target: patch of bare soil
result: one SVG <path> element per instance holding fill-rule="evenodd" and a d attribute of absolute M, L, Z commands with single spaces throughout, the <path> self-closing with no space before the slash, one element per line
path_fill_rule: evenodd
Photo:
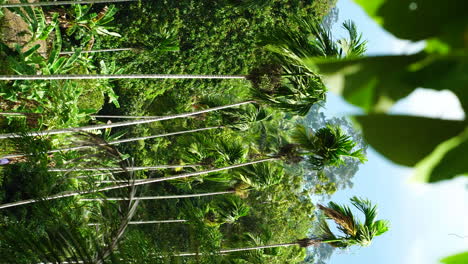
<path fill-rule="evenodd" d="M 38 52 L 43 53 L 47 52 L 47 44 L 45 40 L 40 40 L 27 44 L 31 40 L 32 34 L 28 27 L 28 24 L 18 15 L 4 8 L 4 14 L 5 14 L 1 28 L 1 32 L 2 40 L 5 44 L 14 49 L 16 43 L 20 45 L 20 46 L 24 46 L 23 51 L 28 49 L 37 44 L 41 45 Z M 10 2 L 15 3 L 19 2 L 19 0 L 13 0 Z M 28 1 L 31 2 L 35 2 L 38 0 Z"/>

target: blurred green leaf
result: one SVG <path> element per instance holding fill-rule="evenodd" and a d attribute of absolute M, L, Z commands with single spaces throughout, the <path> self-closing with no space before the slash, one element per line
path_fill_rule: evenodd
<path fill-rule="evenodd" d="M 425 182 L 436 182 L 453 178 L 464 174 L 468 174 L 468 163 L 465 161 L 468 154 L 468 129 L 458 136 L 452 138 L 442 143 L 427 157 L 419 163 L 417 164 L 414 179 Z"/>
<path fill-rule="evenodd" d="M 355 0 L 355 2 L 362 6 L 366 12 L 387 30 L 399 38 L 409 39 L 415 41 L 435 37 L 450 30 L 454 26 L 459 29 L 463 29 L 460 25 L 467 26 L 466 11 L 466 0 L 445 0 L 443 5 L 439 0 L 419 0 L 415 1 L 401 0 L 376 0 L 372 1 L 364 0 Z"/>
<path fill-rule="evenodd" d="M 468 252 L 463 252 L 465 253 L 462 253 L 447 257 L 441 260 L 441 263 L 448 264 L 464 264 L 468 263 Z"/>
<path fill-rule="evenodd" d="M 385 112 L 398 100 L 410 94 L 414 89 L 421 87 L 439 90 L 449 89 L 457 95 L 465 111 L 468 109 L 468 73 L 468 57 L 463 54 L 453 53 L 442 55 L 420 53 L 413 55 L 385 56 L 369 57 L 337 60 L 333 59 L 322 59 L 316 58 L 305 59 L 304 63 L 311 69 L 317 69 L 322 73 L 327 75 L 326 79 L 331 91 L 343 96 L 349 102 L 362 108 L 367 112 Z"/>
<path fill-rule="evenodd" d="M 423 87 L 438 90 L 448 89 L 455 93 L 458 97 L 466 113 L 468 109 L 468 92 L 466 88 L 468 85 L 468 57 L 463 54 L 448 54 L 444 56 L 428 56 L 423 60 L 419 61 L 411 66 L 411 70 L 405 77 L 406 82 L 416 87 Z"/>
<path fill-rule="evenodd" d="M 391 115 L 377 114 L 379 115 L 356 116 L 355 118 L 362 128 L 365 140 L 376 150 L 387 158 L 396 163 L 407 166 L 414 166 L 432 152 L 441 143 L 461 133 L 466 127 L 466 123 L 462 121 L 458 121 L 435 119 L 413 116 Z"/>
<path fill-rule="evenodd" d="M 323 74 L 328 75 L 325 80 L 332 91 L 343 96 L 349 102 L 364 109 L 366 112 L 379 112 L 388 110 L 391 105 L 396 101 L 410 94 L 417 87 L 405 81 L 408 68 L 414 63 L 422 59 L 422 53 L 409 56 L 389 56 L 369 57 L 345 59 L 340 60 L 334 59 L 305 59 L 304 63 L 311 69 L 318 69 Z"/>

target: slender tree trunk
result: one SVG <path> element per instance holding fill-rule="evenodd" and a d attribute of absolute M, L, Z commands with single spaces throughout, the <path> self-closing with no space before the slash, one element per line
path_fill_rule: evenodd
<path fill-rule="evenodd" d="M 81 0 L 79 1 L 58 1 L 42 2 L 20 3 L 1 4 L 0 7 L 17 7 L 38 6 L 49 6 L 64 5 L 85 4 L 101 4 L 99 3 L 108 4 L 124 2 L 134 2 L 139 0 Z"/>
<path fill-rule="evenodd" d="M 193 168 L 201 165 L 158 165 L 156 166 L 150 166 L 132 167 L 128 167 L 124 170 L 120 167 L 112 167 L 90 168 L 60 168 L 48 169 L 49 172 L 70 172 L 99 171 L 122 171 L 120 172 L 129 171 L 150 170 L 168 169 L 185 168 Z"/>
<path fill-rule="evenodd" d="M 105 49 L 87 50 L 83 50 L 79 53 L 98 53 L 111 52 L 126 51 L 130 51 L 137 50 L 139 49 L 131 48 L 116 48 L 112 49 Z M 59 55 L 73 55 L 77 52 L 73 51 L 63 51 L 65 52 L 60 52 Z M 135 1 L 137 0 L 133 0 L 131 1 Z"/>
<path fill-rule="evenodd" d="M 80 127 L 60 129 L 47 130 L 43 131 L 32 132 L 28 132 L 27 136 L 45 136 L 49 135 L 69 133 L 103 129 L 109 128 L 129 126 L 133 125 L 149 123 L 160 121 L 187 117 L 201 114 L 224 109 L 230 108 L 252 103 L 256 103 L 257 102 L 252 100 L 233 104 L 206 109 L 198 111 L 180 114 L 164 116 L 152 119 L 134 120 L 114 123 L 110 124 L 94 125 Z M 0 134 L 0 139 L 11 138 L 17 138 L 22 136 L 14 133 L 9 133 L 7 134 Z"/>
<path fill-rule="evenodd" d="M 94 80 L 99 79 L 246 79 L 248 75 L 201 75 L 179 74 L 181 75 L 173 74 L 175 75 L 169 74 L 104 74 L 100 75 L 96 74 L 94 75 L 0 75 L 0 80 L 6 80 L 10 81 L 19 80 L 81 80 L 90 79 Z"/>
<path fill-rule="evenodd" d="M 208 193 L 191 194 L 179 195 L 157 196 L 135 197 L 134 196 L 131 200 L 156 200 L 169 199 L 173 199 L 192 198 L 197 197 L 212 196 L 228 194 L 233 194 L 237 192 L 235 190 L 231 190 L 229 191 L 214 192 Z M 82 201 L 105 201 L 103 200 L 110 201 L 124 201 L 129 200 L 131 199 L 129 198 L 83 198 Z"/>
<path fill-rule="evenodd" d="M 77 150 L 96 147 L 98 146 L 113 145 L 130 142 L 155 138 L 171 136 L 197 132 L 215 129 L 220 128 L 224 128 L 224 126 L 214 126 L 210 127 L 181 131 L 173 132 L 161 134 L 142 137 L 138 137 L 119 140 L 111 141 L 106 143 L 90 145 L 86 145 L 59 149 L 51 150 L 44 153 L 50 154 L 67 151 Z M 30 154 L 13 154 L 0 157 L 0 159 L 6 159 L 17 158 L 34 155 L 38 153 L 32 153 Z"/>
<path fill-rule="evenodd" d="M 92 117 L 97 118 L 117 119 L 145 119 L 158 118 L 162 116 L 134 116 L 116 115 L 91 115 Z"/>
<path fill-rule="evenodd" d="M 132 221 L 128 222 L 129 225 L 133 225 L 150 224 L 155 224 L 174 223 L 184 223 L 189 221 L 182 219 L 176 219 L 174 220 L 162 220 L 144 221 Z M 97 223 L 89 223 L 88 226 L 98 226 L 101 224 Z"/>
<path fill-rule="evenodd" d="M 210 173 L 223 171 L 260 163 L 273 161 L 280 160 L 276 157 L 274 157 L 233 165 L 209 170 L 187 173 L 160 178 L 148 179 L 141 181 L 115 185 L 99 188 L 93 190 L 75 191 L 66 192 L 42 198 L 38 199 L 31 199 L 9 203 L 4 204 L 0 205 L 0 209 L 2 209 L 22 205 L 29 204 L 41 201 L 51 200 L 87 194 L 100 192 L 117 189 L 160 182 L 165 181 L 192 177 L 206 174 Z"/>
<path fill-rule="evenodd" d="M 174 256 L 183 257 L 196 256 L 205 255 L 224 254 L 236 252 L 249 251 L 263 249 L 281 247 L 287 247 L 299 245 L 301 244 L 298 242 L 291 242 L 293 243 L 289 243 L 277 244 L 260 246 L 250 247 L 240 248 L 228 249 L 224 249 L 220 250 L 216 253 L 212 253 L 206 254 L 198 252 L 199 253 L 182 253 L 171 255 Z"/>

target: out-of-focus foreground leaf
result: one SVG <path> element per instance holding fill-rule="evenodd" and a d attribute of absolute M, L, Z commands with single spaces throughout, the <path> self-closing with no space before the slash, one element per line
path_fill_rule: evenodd
<path fill-rule="evenodd" d="M 416 181 L 431 182 L 436 182 L 453 178 L 460 175 L 468 175 L 468 163 L 466 159 L 468 155 L 468 128 L 463 133 L 442 143 L 429 155 L 423 160 L 415 166 L 416 170 L 414 177 Z"/>
<path fill-rule="evenodd" d="M 396 37 L 416 41 L 441 36 L 446 40 L 449 36 L 460 35 L 459 31 L 467 29 L 463 27 L 467 25 L 466 12 L 466 0 L 447 0 L 442 4 L 437 0 L 416 0 L 412 1 L 404 0 L 375 0 L 371 1 L 365 0 L 355 0 L 368 14 L 388 31 L 395 35 Z M 459 41 L 463 41 L 460 37 Z"/>
<path fill-rule="evenodd" d="M 398 164 L 408 166 L 414 166 L 428 155 L 432 153 L 441 143 L 450 139 L 460 134 L 466 127 L 466 123 L 462 121 L 457 121 L 436 119 L 413 116 L 374 114 L 376 115 L 356 116 L 355 119 L 360 125 L 362 129 L 364 137 L 369 144 L 385 157 Z"/>
<path fill-rule="evenodd" d="M 468 263 L 468 252 L 463 252 L 465 253 L 462 253 L 447 257 L 441 260 L 442 263 L 447 264 L 464 264 Z"/>

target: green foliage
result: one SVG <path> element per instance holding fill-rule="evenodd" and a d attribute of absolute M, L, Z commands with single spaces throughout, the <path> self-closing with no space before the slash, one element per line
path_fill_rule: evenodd
<path fill-rule="evenodd" d="M 0 211 L 2 233 L 0 237 L 0 255 L 8 254 L 8 260 L 18 258 L 25 263 L 75 261 L 117 263 L 301 263 L 307 252 L 299 247 L 260 250 L 252 253 L 217 255 L 219 249 L 295 241 L 306 236 L 312 227 L 315 216 L 311 193 L 304 185 L 303 172 L 277 163 L 258 164 L 224 172 L 142 186 L 87 195 L 105 199 L 101 201 L 82 201 L 79 197 L 46 201 Z M 39 55 L 36 46 L 26 51 L 6 48 L 2 50 L 17 74 L 56 74 L 133 73 L 166 73 L 247 74 L 260 65 L 282 61 L 258 46 L 263 36 L 270 34 L 281 23 L 298 29 L 300 18 L 323 12 L 335 1 L 306 2 L 297 0 L 247 1 L 168 1 L 158 0 L 126 5 L 118 14 L 113 6 L 103 10 L 96 6 L 73 6 L 67 9 L 49 9 L 39 22 L 54 13 L 55 42 L 49 39 L 51 49 L 46 57 Z M 2 203 L 40 197 L 65 191 L 87 191 L 106 186 L 101 180 L 117 180 L 129 182 L 134 179 L 158 178 L 182 173 L 221 167 L 276 155 L 287 142 L 289 133 L 298 118 L 280 111 L 287 110 L 295 114 L 305 115 L 312 104 L 325 99 L 326 90 L 319 77 L 305 67 L 290 62 L 283 66 L 281 86 L 263 85 L 264 98 L 277 112 L 262 104 L 250 105 L 184 119 L 172 120 L 126 129 L 107 130 L 99 135 L 50 136 L 44 145 L 21 138 L 25 144 L 41 149 L 21 151 L 34 154 L 28 164 L 20 159 L 4 167 L 5 177 L 2 183 Z M 150 113 L 158 115 L 191 111 L 250 98 L 252 94 L 246 81 L 175 81 L 125 80 L 115 81 L 47 81 L 6 83 L 1 92 L 8 95 L 9 105 L 1 110 L 39 114 L 39 127 L 73 127 L 90 122 L 88 114 L 101 109 L 105 95 L 117 108 L 121 97 L 122 112 L 143 115 Z M 95 149 L 44 154 L 53 147 L 103 144 L 101 137 L 108 140 L 122 136 L 139 136 L 210 126 L 224 126 L 219 129 L 171 137 L 155 138 L 114 148 L 108 145 Z M 182 168 L 130 174 L 93 175 L 72 170 L 85 167 L 128 166 L 132 165 L 195 164 L 194 168 Z M 185 199 L 171 199 L 136 203 L 125 201 L 107 201 L 105 197 L 159 196 L 220 191 L 238 191 L 232 194 Z M 352 154 L 353 143 L 340 131 L 334 128 L 325 145 L 336 152 L 328 164 L 340 164 L 341 155 Z M 90 55 L 81 54 L 79 49 L 92 47 L 133 47 L 139 51 Z M 185 219 L 185 223 L 125 226 L 128 220 L 164 220 Z M 192 258 L 170 257 L 175 252 L 199 252 L 203 255 Z M 49 167 L 70 168 L 70 172 L 62 174 L 50 173 Z M 77 51 L 70 57 L 58 55 L 63 47 Z M 14 241 L 13 231 L 22 234 L 31 229 L 31 234 Z M 111 21 L 123 36 L 117 39 L 111 31 Z M 106 103 L 105 112 L 117 112 Z M 246 8 L 251 3 L 262 8 Z M 268 96 L 269 92 L 276 92 L 276 97 Z M 87 223 L 98 223 L 93 228 Z M 39 9 L 33 12 L 44 13 Z"/>
<path fill-rule="evenodd" d="M 427 40 L 427 45 L 425 50 L 413 55 L 383 56 L 344 59 L 300 58 L 303 64 L 312 70 L 317 69 L 327 76 L 328 83 L 349 102 L 360 107 L 368 113 L 385 112 L 397 101 L 405 97 L 419 87 L 437 90 L 450 90 L 457 96 L 464 110 L 468 109 L 468 96 L 466 88 L 468 81 L 466 73 L 467 69 L 466 28 L 468 21 L 460 11 L 463 1 L 453 0 L 450 4 L 439 9 L 431 0 L 414 2 L 381 0 L 372 2 L 356 0 L 365 10 L 372 17 L 395 36 L 412 40 Z M 363 116 L 356 119 L 364 128 L 367 140 L 386 157 L 400 164 L 417 167 L 417 178 L 429 182 L 433 182 L 468 174 L 464 160 L 457 158 L 464 154 L 465 140 L 464 131 L 466 127 L 466 121 L 462 122 L 435 120 L 425 118 L 376 115 Z M 396 136 L 399 140 L 392 140 Z M 389 144 L 391 138 L 393 143 Z"/>
<path fill-rule="evenodd" d="M 458 135 L 465 130 L 466 124 L 462 121 L 456 121 L 435 119 L 412 116 L 388 115 L 381 114 L 377 115 L 356 116 L 355 118 L 362 128 L 363 134 L 367 142 L 386 157 L 396 163 L 407 166 L 414 166 L 423 159 L 435 150 L 438 145 L 447 140 Z"/>
<path fill-rule="evenodd" d="M 468 252 L 464 252 L 466 253 L 462 253 L 447 257 L 441 260 L 441 263 L 448 264 L 462 264 L 467 262 L 468 260 Z"/>
<path fill-rule="evenodd" d="M 327 218 L 332 219 L 335 223 L 341 234 L 336 234 L 332 232 L 328 224 L 325 220 L 321 220 L 320 232 L 317 238 L 323 243 L 327 243 L 335 247 L 342 248 L 347 248 L 354 245 L 365 246 L 369 246 L 374 237 L 381 235 L 389 230 L 389 221 L 381 220 L 374 221 L 377 215 L 377 208 L 368 200 L 363 199 L 356 197 L 350 199 L 352 205 L 364 214 L 365 218 L 364 222 L 362 222 L 354 216 L 351 210 L 348 206 L 342 206 L 330 201 L 327 207 L 323 206 L 319 206 Z"/>
<path fill-rule="evenodd" d="M 80 47 L 88 46 L 90 48 L 93 46 L 95 39 L 98 35 L 118 37 L 122 36 L 118 33 L 110 31 L 114 28 L 108 25 L 114 20 L 114 16 L 118 10 L 114 5 L 106 6 L 98 13 L 93 11 L 93 5 L 79 5 L 79 4 L 71 7 L 68 11 L 66 16 L 70 16 L 70 19 L 62 18 L 60 21 L 61 28 L 65 29 L 66 34 L 78 42 Z"/>
<path fill-rule="evenodd" d="M 416 87 L 405 82 L 408 69 L 411 65 L 421 59 L 421 55 L 414 55 L 410 56 L 388 56 L 374 57 L 352 58 L 339 60 L 325 59 L 310 59 L 305 62 L 310 68 L 318 69 L 322 73 L 327 75 L 326 80 L 332 91 L 342 96 L 349 102 L 364 109 L 367 112 L 379 112 L 388 110 L 394 102 L 410 94 Z"/>
<path fill-rule="evenodd" d="M 179 73 L 202 74 L 247 74 L 270 57 L 266 52 L 257 45 L 261 35 L 268 34 L 277 25 L 284 23 L 295 23 L 289 19 L 292 15 L 305 16 L 312 5 L 301 1 L 292 0 L 284 1 L 266 1 L 266 8 L 240 8 L 224 1 L 211 1 L 195 4 L 190 1 L 153 1 L 148 3 L 132 4 L 117 14 L 116 23 L 123 37 L 118 40 L 110 39 L 100 44 L 106 47 L 115 47 L 130 46 L 143 48 L 142 52 L 136 53 L 101 54 L 104 58 L 117 61 L 119 67 L 125 67 L 125 71 L 129 73 Z M 118 81 L 118 92 L 128 100 L 133 109 L 146 110 L 153 102 L 159 106 L 158 96 L 172 97 L 177 102 L 185 102 L 194 95 L 201 96 L 217 93 L 235 94 L 247 87 L 247 82 L 233 80 L 229 81 L 167 80 L 160 81 L 138 80 Z M 175 46 L 179 46 L 179 52 L 164 52 Z M 182 106 L 172 105 L 171 112 L 176 107 Z M 131 108 L 122 110 L 131 113 Z"/>
<path fill-rule="evenodd" d="M 366 161 L 364 154 L 362 153 L 363 149 L 353 150 L 357 144 L 339 128 L 341 127 L 328 125 L 327 127 L 321 128 L 314 132 L 308 130 L 302 125 L 298 125 L 291 135 L 291 137 L 294 143 L 299 144 L 300 151 L 299 152 L 308 156 L 308 162 L 312 165 L 314 169 L 320 170 L 327 166 L 338 166 L 344 164 L 343 157 L 350 157 L 358 159 L 362 162 Z"/>
<path fill-rule="evenodd" d="M 45 40 L 49 37 L 50 33 L 54 30 L 58 22 L 58 15 L 55 15 L 48 21 L 42 9 L 38 8 L 28 7 L 24 7 L 20 8 L 16 7 L 17 8 L 7 8 L 18 15 L 28 24 L 31 36 L 29 43 L 31 43 L 37 40 Z M 29 2 L 26 0 L 22 0 L 19 2 L 25 3 Z"/>
<path fill-rule="evenodd" d="M 403 0 L 390 1 L 386 0 L 373 1 L 371 2 L 363 0 L 354 0 L 364 8 L 366 12 L 387 30 L 399 38 L 408 39 L 415 41 L 433 38 L 444 38 L 458 30 L 465 28 L 467 22 L 465 18 L 462 10 L 465 4 L 464 0 L 450 0 L 446 5 L 436 8 L 438 2 L 434 0 L 427 0 L 415 2 L 410 2 Z M 457 38 L 460 44 L 463 40 L 461 36 Z M 419 18 L 424 17 L 424 19 Z"/>
<path fill-rule="evenodd" d="M 428 155 L 415 166 L 416 170 L 414 177 L 418 180 L 425 182 L 435 182 L 443 180 L 451 179 L 457 176 L 462 175 L 468 176 L 468 168 L 464 159 L 467 151 L 468 135 L 466 128 L 462 133 L 441 143 Z"/>

